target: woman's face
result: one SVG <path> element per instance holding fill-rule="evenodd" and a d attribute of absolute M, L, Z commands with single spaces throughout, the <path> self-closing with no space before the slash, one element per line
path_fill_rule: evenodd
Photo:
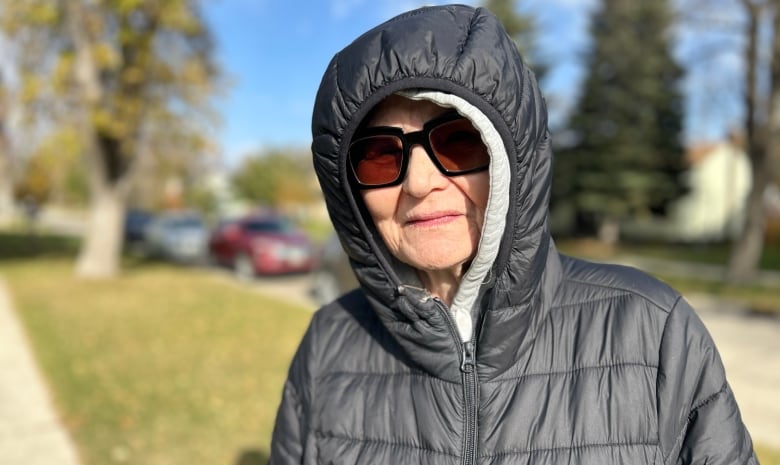
<path fill-rule="evenodd" d="M 390 251 L 400 260 L 421 271 L 453 271 L 459 278 L 463 271 L 463 266 L 473 258 L 479 240 L 489 193 L 489 176 L 487 171 L 452 177 L 447 177 L 438 170 L 421 145 L 417 145 L 411 148 L 408 170 L 405 178 L 401 184 L 389 187 L 361 190 L 363 200 L 380 234 Z M 426 122 L 448 111 L 432 102 L 411 100 L 398 96 L 391 96 L 381 102 L 366 126 L 392 126 L 401 128 L 405 133 L 421 130 Z"/>

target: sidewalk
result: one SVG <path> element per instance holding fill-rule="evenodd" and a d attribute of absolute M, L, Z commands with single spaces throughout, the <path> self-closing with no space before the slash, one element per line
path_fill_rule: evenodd
<path fill-rule="evenodd" d="M 708 295 L 688 295 L 687 300 L 694 306 L 718 347 L 727 375 L 728 380 L 739 405 L 742 417 L 751 434 L 753 441 L 780 450 L 780 362 L 780 319 L 763 316 L 749 316 L 745 310 L 738 305 L 720 300 Z"/>
<path fill-rule="evenodd" d="M 0 277 L 0 465 L 78 465 L 79 461 L 74 447 L 55 413 L 46 387 L 38 370 L 24 333 L 15 313 L 4 281 Z"/>

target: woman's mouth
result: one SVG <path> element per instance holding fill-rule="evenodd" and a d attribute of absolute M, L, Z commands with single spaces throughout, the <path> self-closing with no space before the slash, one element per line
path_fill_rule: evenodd
<path fill-rule="evenodd" d="M 454 221 L 462 216 L 460 213 L 448 211 L 444 211 L 440 212 L 435 212 L 412 216 L 407 222 L 407 225 L 415 227 L 434 227 L 443 225 Z"/>

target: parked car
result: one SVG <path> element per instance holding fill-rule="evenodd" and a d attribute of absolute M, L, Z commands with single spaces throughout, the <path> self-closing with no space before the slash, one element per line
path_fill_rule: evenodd
<path fill-rule="evenodd" d="M 124 226 L 124 242 L 126 246 L 132 246 L 144 242 L 144 232 L 154 217 L 152 213 L 142 210 L 131 208 L 126 211 Z"/>
<path fill-rule="evenodd" d="M 323 305 L 331 302 L 346 292 L 358 287 L 358 283 L 352 268 L 335 232 L 322 244 L 316 266 L 311 273 L 311 295 L 318 304 Z"/>
<path fill-rule="evenodd" d="M 316 260 L 315 248 L 308 235 L 299 229 L 290 221 L 284 217 L 273 214 L 253 215 L 223 223 L 213 232 L 209 241 L 209 254 L 216 263 L 232 267 L 238 277 L 242 279 L 250 279 L 258 274 L 268 275 L 310 271 Z"/>
<path fill-rule="evenodd" d="M 203 260 L 206 256 L 208 236 L 208 229 L 200 216 L 195 213 L 185 212 L 162 213 L 150 221 L 144 231 L 144 243 L 148 255 L 183 262 L 195 262 Z"/>

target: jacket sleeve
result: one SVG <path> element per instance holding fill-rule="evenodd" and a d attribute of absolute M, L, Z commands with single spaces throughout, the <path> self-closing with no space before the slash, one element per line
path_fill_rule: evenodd
<path fill-rule="evenodd" d="M 296 387 L 288 380 L 285 384 L 282 400 L 277 413 L 271 444 L 270 465 L 285 465 L 302 464 L 305 433 L 304 427 L 305 421 L 303 413 L 304 409 L 299 396 L 296 391 Z"/>
<path fill-rule="evenodd" d="M 666 319 L 660 351 L 657 386 L 660 445 L 664 455 L 664 464 L 706 464 L 710 465 L 757 464 L 750 436 L 744 425 L 735 399 L 727 381 L 721 359 L 712 339 L 701 321 L 687 302 L 680 297 Z"/>
<path fill-rule="evenodd" d="M 272 438 L 269 465 L 289 465 L 306 463 L 307 442 L 310 435 L 309 421 L 310 415 L 310 400 L 311 360 L 313 333 L 311 325 L 305 335 L 292 361 L 284 387 L 281 401 L 277 414 Z"/>

